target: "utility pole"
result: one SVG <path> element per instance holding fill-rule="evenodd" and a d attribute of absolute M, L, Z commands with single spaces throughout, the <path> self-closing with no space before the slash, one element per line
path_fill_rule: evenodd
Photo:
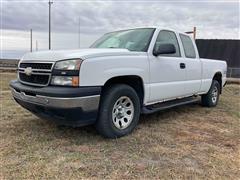
<path fill-rule="evenodd" d="M 49 0 L 48 5 L 49 3 L 49 51 L 51 48 L 51 5 L 54 3 L 50 0 Z"/>
<path fill-rule="evenodd" d="M 32 52 L 32 29 L 30 29 L 30 52 Z"/>
<path fill-rule="evenodd" d="M 193 31 L 184 32 L 188 34 L 193 34 L 193 38 L 195 41 L 196 37 L 196 26 L 195 28 L 194 26 Z"/>
<path fill-rule="evenodd" d="M 36 51 L 38 51 L 38 41 L 36 39 Z"/>
<path fill-rule="evenodd" d="M 195 41 L 196 38 L 196 27 L 194 27 L 193 30 L 193 37 Z"/>
<path fill-rule="evenodd" d="M 79 16 L 78 23 L 78 48 L 80 48 L 80 18 Z"/>

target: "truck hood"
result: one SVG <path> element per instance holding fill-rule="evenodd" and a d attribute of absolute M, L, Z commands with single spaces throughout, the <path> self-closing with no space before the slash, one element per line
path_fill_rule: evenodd
<path fill-rule="evenodd" d="M 43 51 L 28 53 L 23 56 L 21 60 L 25 60 L 48 61 L 56 61 L 66 59 L 80 58 L 84 60 L 89 58 L 107 56 L 113 56 L 130 55 L 134 53 L 134 54 L 137 52 L 132 52 L 126 49 L 119 49 L 103 48 L 105 49 L 97 48 L 89 48 L 87 49 L 66 50 L 56 50 L 52 51 L 52 50 L 47 51 Z"/>

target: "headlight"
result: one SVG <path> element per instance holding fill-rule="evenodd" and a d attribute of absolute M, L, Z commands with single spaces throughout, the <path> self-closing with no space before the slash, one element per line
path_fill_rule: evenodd
<path fill-rule="evenodd" d="M 82 61 L 81 59 L 68 59 L 70 60 L 65 60 L 59 61 L 55 63 L 54 68 L 52 74 L 51 85 L 68 86 L 79 86 L 79 72 Z"/>
<path fill-rule="evenodd" d="M 75 86 L 75 87 L 79 85 L 79 77 L 77 76 L 52 76 L 51 83 L 53 85 L 68 86 Z"/>
<path fill-rule="evenodd" d="M 55 67 L 54 65 L 54 69 L 61 70 L 79 70 L 80 68 L 80 64 L 81 66 L 82 60 L 80 59 L 72 59 L 70 60 L 64 60 L 56 62 Z"/>

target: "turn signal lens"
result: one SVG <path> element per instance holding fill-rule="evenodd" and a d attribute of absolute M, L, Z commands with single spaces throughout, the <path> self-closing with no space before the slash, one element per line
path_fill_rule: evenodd
<path fill-rule="evenodd" d="M 72 86 L 78 86 L 79 84 L 79 77 L 72 77 Z"/>

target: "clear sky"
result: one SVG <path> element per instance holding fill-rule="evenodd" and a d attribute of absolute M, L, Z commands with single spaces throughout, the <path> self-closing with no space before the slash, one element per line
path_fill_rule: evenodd
<path fill-rule="evenodd" d="M 79 38 L 78 34 L 80 21 L 80 47 L 83 48 L 87 47 L 100 36 L 106 32 L 138 26 L 147 26 L 151 25 L 172 28 L 181 31 L 188 31 L 192 30 L 193 26 L 197 26 L 197 38 L 212 39 L 240 39 L 239 29 L 240 17 L 239 13 L 240 5 L 239 0 L 204 0 L 200 1 L 196 0 L 170 0 L 166 1 L 160 0 L 117 0 L 113 1 L 107 0 L 68 0 L 53 0 L 52 9 L 52 49 L 74 49 L 78 48 L 78 44 Z M 35 50 L 36 42 L 38 40 L 38 50 L 44 50 L 48 48 L 48 0 L 0 0 L 1 6 L 1 58 L 17 58 L 21 57 L 23 53 L 29 51 L 30 47 L 30 35 L 29 30 L 33 28 L 33 50 Z"/>

